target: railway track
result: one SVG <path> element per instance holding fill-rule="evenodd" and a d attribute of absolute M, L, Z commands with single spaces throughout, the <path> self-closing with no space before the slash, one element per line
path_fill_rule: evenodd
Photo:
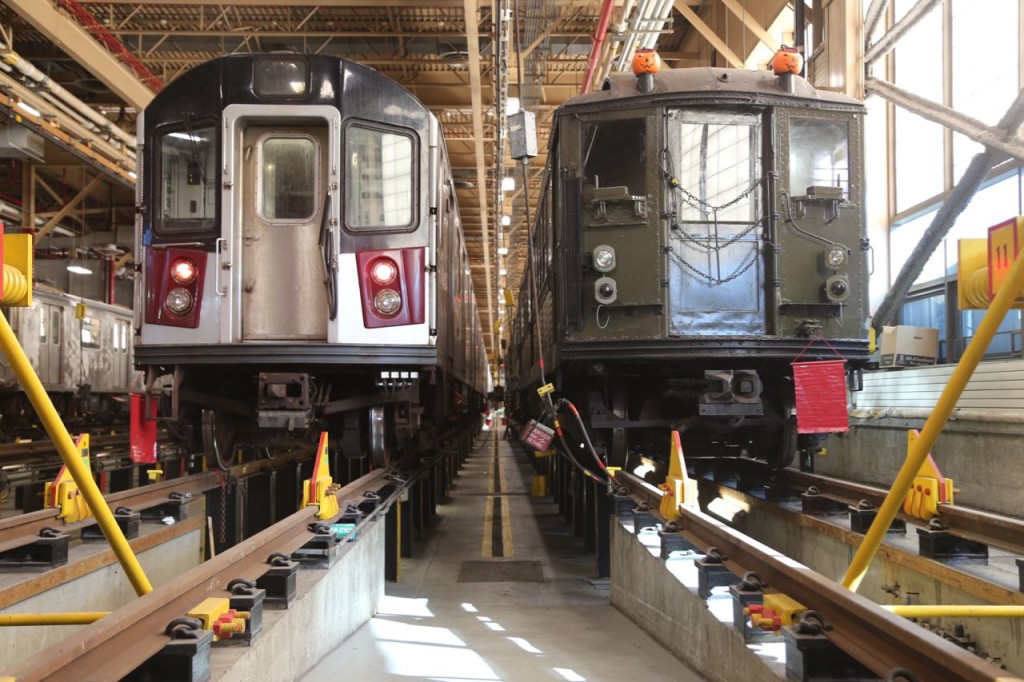
<path fill-rule="evenodd" d="M 105 496 L 105 500 L 112 509 L 127 507 L 136 511 L 142 511 L 167 502 L 174 496 L 196 496 L 221 486 L 225 476 L 218 472 L 206 472 L 178 478 L 170 479 Z M 65 523 L 57 517 L 58 510 L 51 508 L 0 519 L 0 551 L 25 544 L 37 536 L 45 528 L 56 528 L 67 533 L 77 532 L 97 522 L 92 518 L 73 523 Z M 257 460 L 232 467 L 229 473 L 230 477 L 239 478 L 281 467 L 311 457 L 308 451 L 296 451 L 289 454 L 265 460 Z"/>
<path fill-rule="evenodd" d="M 1024 520 L 958 506 L 939 503 L 938 518 L 946 529 L 959 536 L 988 545 L 994 546 L 1024 557 Z M 875 508 L 880 507 L 889 490 L 821 475 L 808 473 L 786 468 L 777 474 L 780 485 L 797 490 L 807 490 L 813 487 L 822 495 L 844 504 L 858 506 L 863 501 Z M 899 517 L 906 521 L 921 523 L 918 519 L 900 512 Z"/>
<path fill-rule="evenodd" d="M 750 538 L 712 517 L 684 507 L 676 525 L 667 527 L 707 553 L 714 547 L 724 557 L 723 564 L 737 577 L 753 571 L 773 591 L 784 593 L 818 614 L 829 627 L 819 632 L 839 648 L 883 678 L 895 669 L 909 668 L 922 680 L 986 680 L 1011 679 L 1005 671 L 904 619 L 886 611 L 870 600 L 851 591 Z M 615 478 L 635 501 L 644 503 L 653 512 L 659 509 L 664 492 L 627 472 L 620 472 Z"/>

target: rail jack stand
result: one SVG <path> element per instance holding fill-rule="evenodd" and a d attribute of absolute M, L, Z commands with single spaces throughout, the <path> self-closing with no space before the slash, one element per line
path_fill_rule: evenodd
<path fill-rule="evenodd" d="M 849 508 L 851 530 L 858 533 L 865 534 L 873 523 L 878 511 L 876 507 L 870 506 L 863 502 L 856 506 L 850 505 Z M 892 521 L 887 532 L 890 534 L 906 534 L 906 521 L 897 518 Z"/>
<path fill-rule="evenodd" d="M 961 564 L 982 565 L 988 565 L 988 545 L 953 535 L 938 523 L 934 523 L 939 520 L 935 518 L 929 528 L 917 528 L 919 539 L 919 555 L 938 561 L 954 561 Z"/>
<path fill-rule="evenodd" d="M 660 525 L 656 516 L 650 512 L 646 506 L 637 506 L 632 510 L 633 518 L 633 531 L 635 535 L 639 535 L 644 528 L 655 528 Z"/>
<path fill-rule="evenodd" d="M 256 582 L 257 587 L 266 591 L 264 606 L 270 610 L 283 610 L 288 608 L 294 600 L 297 594 L 296 583 L 299 564 L 290 560 L 287 556 L 281 553 L 274 553 L 266 560 L 270 567 Z"/>
<path fill-rule="evenodd" d="M 114 512 L 114 520 L 121 529 L 126 539 L 133 539 L 138 537 L 141 514 L 126 507 L 119 507 Z M 101 529 L 98 525 L 90 525 L 82 528 L 81 535 L 82 542 L 95 542 L 106 541 L 106 538 Z"/>
<path fill-rule="evenodd" d="M 731 585 L 737 581 L 736 577 L 723 563 L 725 557 L 721 554 L 717 548 L 710 548 L 703 559 L 698 559 L 695 563 L 698 573 L 698 596 L 702 599 L 707 599 L 711 597 L 713 588 Z"/>
<path fill-rule="evenodd" d="M 785 644 L 786 664 L 786 679 L 795 682 L 830 682 L 834 680 L 842 680 L 851 682 L 864 681 L 877 681 L 879 678 L 857 661 L 836 647 L 827 636 L 819 632 L 807 633 L 800 632 L 802 623 L 790 627 L 784 627 L 782 631 Z"/>
<path fill-rule="evenodd" d="M 68 563 L 68 556 L 69 536 L 54 528 L 47 527 L 42 529 L 36 539 L 30 543 L 4 551 L 0 553 L 0 570 L 7 571 L 22 571 L 47 570 Z"/>
<path fill-rule="evenodd" d="M 665 560 L 670 559 L 673 552 L 699 552 L 698 548 L 680 534 L 678 527 L 674 527 L 670 524 L 658 532 L 660 540 L 660 559 Z"/>
<path fill-rule="evenodd" d="M 175 638 L 167 643 L 161 651 L 154 656 L 124 679 L 135 682 L 202 682 L 211 678 L 210 659 L 210 651 L 214 637 L 212 630 L 193 629 L 171 635 Z"/>

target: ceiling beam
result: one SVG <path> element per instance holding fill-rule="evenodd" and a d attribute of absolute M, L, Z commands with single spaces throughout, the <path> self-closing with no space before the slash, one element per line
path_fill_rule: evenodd
<path fill-rule="evenodd" d="M 494 358 L 499 357 L 493 333 L 494 325 L 494 298 L 492 287 L 488 216 L 488 187 L 486 181 L 486 157 L 484 148 L 482 86 L 480 74 L 479 25 L 478 13 L 480 0 L 464 0 L 465 23 L 467 30 L 467 45 L 469 53 L 474 135 L 476 139 L 475 150 L 477 188 L 480 204 L 479 209 L 484 247 L 484 266 L 486 275 L 487 321 L 485 332 L 491 340 L 490 356 Z M 479 300 L 476 307 L 480 309 Z M 488 368 L 492 371 L 497 368 Z"/>
<path fill-rule="evenodd" d="M 92 178 L 64 207 L 50 218 L 35 234 L 33 240 L 34 244 L 38 244 L 40 240 L 55 228 L 59 222 L 76 208 L 81 201 L 99 185 L 102 180 L 102 176 L 97 175 Z"/>
<path fill-rule="evenodd" d="M 780 46 L 779 42 L 765 30 L 755 18 L 746 11 L 745 7 L 741 7 L 737 0 L 721 0 L 728 10 L 743 22 L 746 27 L 750 30 L 770 49 L 774 52 L 779 50 Z"/>
<path fill-rule="evenodd" d="M 682 0 L 675 0 L 674 7 L 730 64 L 733 68 L 743 68 L 743 62 L 728 46 L 699 16 L 696 12 L 689 7 L 687 3 Z"/>
<path fill-rule="evenodd" d="M 142 111 L 155 94 L 76 22 L 57 10 L 51 3 L 38 0 L 4 0 L 4 4 L 10 7 L 44 36 L 68 54 L 79 64 L 88 70 L 126 102 L 137 109 Z"/>
<path fill-rule="evenodd" d="M 82 5 L 166 5 L 223 7 L 230 6 L 291 7 L 308 8 L 312 5 L 322 4 L 305 0 L 143 0 L 77 0 Z M 400 4 L 404 7 L 424 9 L 443 8 L 457 8 L 463 6 L 463 0 L 405 0 Z M 395 7 L 395 0 L 333 0 L 328 4 L 332 7 L 375 8 Z M 40 0 L 30 0 L 35 3 Z"/>

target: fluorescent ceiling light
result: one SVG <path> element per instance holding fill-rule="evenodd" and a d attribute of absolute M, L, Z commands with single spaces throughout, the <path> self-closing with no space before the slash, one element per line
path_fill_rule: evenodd
<path fill-rule="evenodd" d="M 36 117 L 40 117 L 41 115 L 40 111 L 32 107 L 24 102 L 19 101 L 17 106 L 22 109 L 26 112 Z"/>
<path fill-rule="evenodd" d="M 74 274 L 85 275 L 92 275 L 92 270 L 87 268 L 80 265 L 72 264 L 73 265 L 68 265 L 66 269 L 70 272 Z"/>
<path fill-rule="evenodd" d="M 511 216 L 507 215 L 503 215 L 501 218 L 501 225 L 504 226 L 509 226 L 511 223 Z"/>
<path fill-rule="evenodd" d="M 512 115 L 520 111 L 520 99 L 517 97 L 508 97 L 506 100 L 506 105 L 505 109 L 506 115 Z"/>
<path fill-rule="evenodd" d="M 509 251 L 508 247 L 502 246 L 497 248 L 497 253 L 498 255 L 503 256 L 508 255 Z"/>
<path fill-rule="evenodd" d="M 502 179 L 501 186 L 502 191 L 510 191 L 515 189 L 515 182 L 514 178 L 510 176 L 507 176 Z"/>

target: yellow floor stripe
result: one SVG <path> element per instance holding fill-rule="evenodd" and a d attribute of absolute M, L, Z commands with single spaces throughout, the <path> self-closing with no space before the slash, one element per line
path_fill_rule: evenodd
<path fill-rule="evenodd" d="M 510 513 L 511 499 L 506 497 L 502 506 L 502 534 L 503 556 L 507 558 L 513 556 L 513 549 L 511 527 Z"/>
<path fill-rule="evenodd" d="M 485 500 L 485 511 L 483 529 L 483 534 L 481 554 L 484 557 L 493 557 L 493 551 L 492 535 L 493 531 L 493 497 L 487 497 Z"/>

